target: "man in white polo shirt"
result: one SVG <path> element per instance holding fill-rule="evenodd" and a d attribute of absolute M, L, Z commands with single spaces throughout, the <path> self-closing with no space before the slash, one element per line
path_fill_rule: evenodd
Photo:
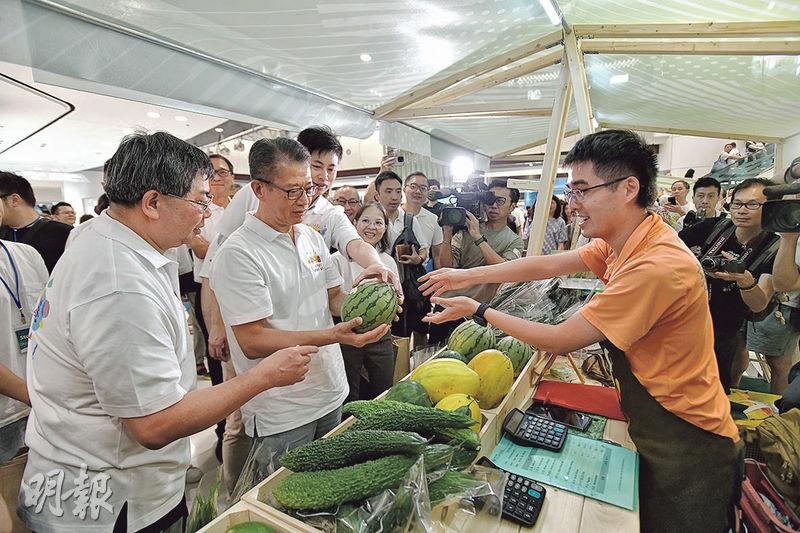
<path fill-rule="evenodd" d="M 167 133 L 136 134 L 123 140 L 110 162 L 104 188 L 112 205 L 76 238 L 57 264 L 36 307 L 31 325 L 27 359 L 29 391 L 32 408 L 26 438 L 30 450 L 17 512 L 30 528 L 41 533 L 160 531 L 179 524 L 187 514 L 184 496 L 185 477 L 190 458 L 189 435 L 210 427 L 261 391 L 302 381 L 315 348 L 309 346 L 277 351 L 250 371 L 222 385 L 195 390 L 196 372 L 178 287 L 178 265 L 164 255 L 166 250 L 180 245 L 199 233 L 208 212 L 207 180 L 213 170 L 205 153 Z"/>
<path fill-rule="evenodd" d="M 213 263 L 210 281 L 217 298 L 227 331 L 236 373 L 248 371 L 261 359 L 284 347 L 302 344 L 320 346 L 319 352 L 312 357 L 309 372 L 303 381 L 279 391 L 268 391 L 257 396 L 241 408 L 247 434 L 255 439 L 254 446 L 264 442 L 279 455 L 287 450 L 322 436 L 341 421 L 341 405 L 349 392 L 339 342 L 359 347 L 380 340 L 389 330 L 387 324 L 361 335 L 351 330 L 362 322 L 360 318 L 334 325 L 331 313 L 339 314 L 346 294 L 342 290 L 342 280 L 321 234 L 301 223 L 315 189 L 309 173 L 309 153 L 299 142 L 284 137 L 271 140 L 259 140 L 252 146 L 249 156 L 252 189 L 259 201 L 258 210 L 246 215 L 244 222 L 221 246 Z"/>

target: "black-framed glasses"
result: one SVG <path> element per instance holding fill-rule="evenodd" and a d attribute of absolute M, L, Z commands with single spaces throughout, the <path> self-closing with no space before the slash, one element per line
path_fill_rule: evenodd
<path fill-rule="evenodd" d="M 352 207 L 360 206 L 361 202 L 359 199 L 347 199 L 341 198 L 343 199 L 336 199 L 333 203 L 336 205 L 343 206 L 348 205 Z"/>
<path fill-rule="evenodd" d="M 596 189 L 606 187 L 625 180 L 631 176 L 625 176 L 625 177 L 582 189 L 572 189 L 565 186 L 564 195 L 565 202 L 569 203 L 573 199 L 577 202 L 583 201 L 586 192 Z"/>
<path fill-rule="evenodd" d="M 746 202 L 742 202 L 735 199 L 730 205 L 730 209 L 740 209 L 743 207 L 751 211 L 755 211 L 759 209 L 759 208 L 765 204 L 755 200 L 751 200 Z"/>
<path fill-rule="evenodd" d="M 287 189 L 278 186 L 271 182 L 264 180 L 258 180 L 269 186 L 284 192 L 289 200 L 294 201 L 300 198 L 303 193 L 309 198 L 313 197 L 320 189 L 324 189 L 324 186 L 320 186 L 313 184 L 307 187 L 298 187 Z"/>
<path fill-rule="evenodd" d="M 508 202 L 507 198 L 495 196 L 495 197 L 494 201 L 490 204 L 485 204 L 488 205 L 496 205 L 499 207 L 503 207 Z"/>
<path fill-rule="evenodd" d="M 188 202 L 197 206 L 201 208 L 202 212 L 205 213 L 210 207 L 213 201 L 213 197 L 207 194 L 207 201 L 203 202 L 204 201 L 194 200 L 171 194 L 167 193 L 163 193 L 167 196 Z"/>
<path fill-rule="evenodd" d="M 231 176 L 233 174 L 228 170 L 223 168 L 219 168 L 214 170 L 214 174 L 219 177 L 222 178 L 227 178 Z"/>
<path fill-rule="evenodd" d="M 414 183 L 406 185 L 411 191 L 418 192 L 427 193 L 429 189 L 429 187 L 425 185 L 421 185 L 413 184 Z"/>

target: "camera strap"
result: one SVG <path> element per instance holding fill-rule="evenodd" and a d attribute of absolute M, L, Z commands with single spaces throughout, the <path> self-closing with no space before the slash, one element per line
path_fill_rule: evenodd
<path fill-rule="evenodd" d="M 716 224 L 703 246 L 705 250 L 701 259 L 717 255 L 721 249 L 734 233 L 736 228 L 735 227 L 730 219 L 725 218 Z"/>

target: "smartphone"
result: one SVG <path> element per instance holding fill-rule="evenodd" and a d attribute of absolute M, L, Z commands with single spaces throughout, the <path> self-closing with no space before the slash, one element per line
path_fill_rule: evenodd
<path fill-rule="evenodd" d="M 668 197 L 667 199 L 668 203 L 673 205 L 677 205 L 676 198 L 674 197 Z"/>
<path fill-rule="evenodd" d="M 582 431 L 586 430 L 591 422 L 591 418 L 585 414 L 565 408 L 548 404 L 538 402 L 534 402 L 527 410 L 528 413 L 553 420 Z"/>

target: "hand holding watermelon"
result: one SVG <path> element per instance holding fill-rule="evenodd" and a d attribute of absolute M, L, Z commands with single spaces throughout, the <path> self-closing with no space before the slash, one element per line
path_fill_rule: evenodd
<path fill-rule="evenodd" d="M 472 316 L 477 310 L 480 304 L 476 301 L 468 297 L 460 296 L 458 297 L 448 298 L 432 297 L 431 302 L 445 308 L 441 311 L 436 313 L 432 312 L 422 319 L 423 321 L 437 324 L 462 318 Z"/>
<path fill-rule="evenodd" d="M 356 317 L 346 322 L 342 322 L 334 326 L 333 330 L 337 342 L 359 348 L 378 341 L 389 332 L 390 326 L 386 324 L 381 325 L 364 333 L 357 333 L 356 331 L 361 325 L 364 320 L 360 317 Z"/>
<path fill-rule="evenodd" d="M 379 262 L 371 265 L 362 271 L 354 280 L 352 286 L 356 287 L 366 280 L 375 279 L 387 283 L 391 283 L 396 293 L 399 302 L 402 303 L 403 299 L 403 291 L 399 280 L 395 274 L 391 270 L 381 263 Z"/>
<path fill-rule="evenodd" d="M 474 277 L 474 272 L 471 276 L 468 269 L 441 268 L 420 277 L 418 281 L 422 282 L 420 288 L 425 296 L 438 296 L 447 291 L 466 288 L 472 285 L 471 277 Z"/>

